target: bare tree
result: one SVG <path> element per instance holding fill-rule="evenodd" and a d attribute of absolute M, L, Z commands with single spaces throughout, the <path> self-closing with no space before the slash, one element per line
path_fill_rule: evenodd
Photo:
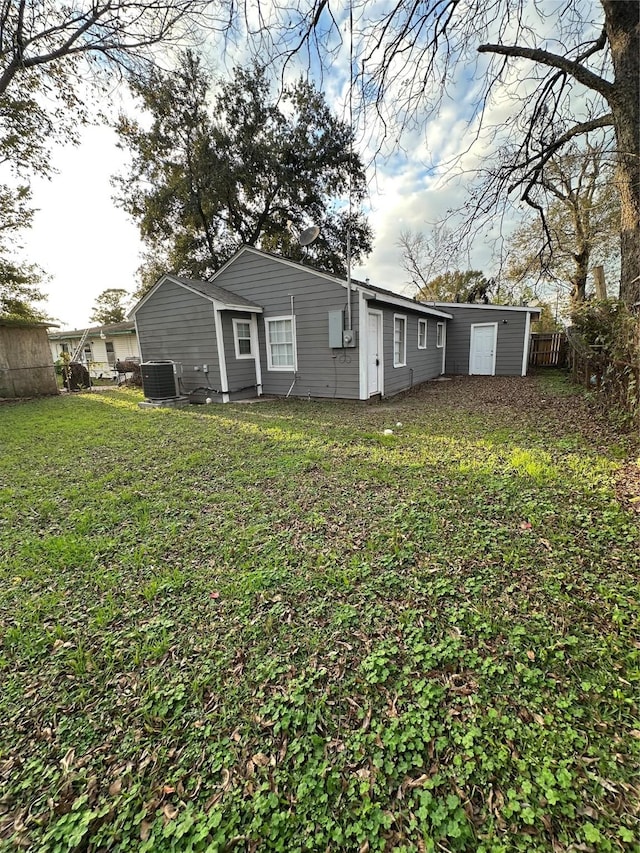
<path fill-rule="evenodd" d="M 150 59 L 149 48 L 161 44 L 165 46 L 185 36 L 185 32 L 193 27 L 194 16 L 204 12 L 208 4 L 201 0 L 85 0 L 72 4 L 61 4 L 52 0 L 4 0 L 0 7 L 0 96 L 4 95 L 17 79 L 39 69 L 45 71 L 52 82 L 64 75 L 74 59 L 83 56 L 90 58 L 96 67 L 117 65 L 130 69 L 139 67 L 139 62 Z"/>
<path fill-rule="evenodd" d="M 396 244 L 400 251 L 402 268 L 407 274 L 409 284 L 415 287 L 417 291 L 423 293 L 424 298 L 428 298 L 429 288 L 430 283 L 435 277 L 459 266 L 461 260 L 457 251 L 457 238 L 445 227 L 432 226 L 429 233 L 407 230 L 402 230 Z"/>
<path fill-rule="evenodd" d="M 245 0 L 246 26 L 257 34 L 262 51 L 266 44 L 282 59 L 305 51 L 311 66 L 326 65 L 344 41 L 344 19 L 352 19 L 355 46 L 352 50 L 362 102 L 376 107 L 386 130 L 395 135 L 424 121 L 440 106 L 458 71 L 464 72 L 475 95 L 471 120 L 481 117 L 476 126 L 483 133 L 482 114 L 497 89 L 520 93 L 520 107 L 504 121 L 502 131 L 511 131 L 519 141 L 511 147 L 486 194 L 477 198 L 470 212 L 485 213 L 505 194 L 518 192 L 523 202 L 538 206 L 532 192 L 548 160 L 574 139 L 598 128 L 612 127 L 616 138 L 616 186 L 620 197 L 621 269 L 621 297 L 630 304 L 640 299 L 640 4 L 635 0 L 566 0 L 552 13 L 536 0 L 399 0 L 385 7 L 365 0 L 351 0 L 346 13 L 344 0 L 298 0 L 260 4 L 261 14 L 252 16 Z"/>
<path fill-rule="evenodd" d="M 510 257 L 507 272 L 510 281 L 553 281 L 569 289 L 573 305 L 584 301 L 589 271 L 595 263 L 604 265 L 619 254 L 619 241 L 617 232 L 619 220 L 619 199 L 612 181 L 612 165 L 608 160 L 607 139 L 592 142 L 588 137 L 585 146 L 580 148 L 573 144 L 564 154 L 555 156 L 546 163 L 535 192 L 536 203 L 543 212 L 543 220 L 537 219 L 526 221 L 515 232 L 510 240 Z"/>

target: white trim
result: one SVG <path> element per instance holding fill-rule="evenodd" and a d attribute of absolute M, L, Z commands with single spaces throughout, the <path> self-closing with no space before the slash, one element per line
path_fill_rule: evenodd
<path fill-rule="evenodd" d="M 359 355 L 359 400 L 368 400 L 368 333 L 367 304 L 362 290 L 358 290 L 358 295 Z"/>
<path fill-rule="evenodd" d="M 292 314 L 279 316 L 264 317 L 265 331 L 265 337 L 267 360 L 267 370 L 274 372 L 286 372 L 297 373 L 297 353 L 295 316 Z M 269 324 L 272 322 L 289 320 L 291 322 L 293 363 L 291 366 L 273 365 L 269 331 Z"/>
<path fill-rule="evenodd" d="M 408 324 L 406 315 L 394 314 L 393 317 L 393 368 L 407 367 L 407 328 Z M 402 348 L 401 361 L 396 362 L 396 321 L 401 319 L 403 328 L 402 343 Z"/>
<path fill-rule="evenodd" d="M 417 346 L 418 350 L 423 350 L 427 349 L 428 331 L 428 323 L 427 319 L 418 318 L 417 325 L 418 325 L 418 329 Z M 420 332 L 421 328 L 424 328 L 424 343 L 422 346 L 420 342 L 421 336 Z"/>
<path fill-rule="evenodd" d="M 468 371 L 470 375 L 488 375 L 495 376 L 497 351 L 498 323 L 496 322 L 492 322 L 490 323 L 482 323 L 470 324 L 469 366 Z M 475 330 L 483 327 L 488 327 L 493 328 L 494 334 L 492 361 L 492 368 L 490 374 L 472 374 L 472 358 Z"/>
<path fill-rule="evenodd" d="M 251 322 L 250 318 L 234 318 L 232 320 L 235 355 L 236 359 L 240 360 L 255 359 L 253 337 L 251 333 Z M 249 327 L 249 337 L 243 337 L 242 340 L 249 340 L 250 346 L 250 353 L 240 353 L 238 329 L 239 323 Z"/>
<path fill-rule="evenodd" d="M 255 365 L 256 387 L 257 395 L 262 396 L 262 370 L 260 356 L 259 340 L 257 318 L 257 314 L 252 314 L 250 320 L 251 328 L 252 348 L 254 353 Z"/>
<path fill-rule="evenodd" d="M 408 311 L 413 311 L 430 316 L 440 317 L 444 319 L 454 319 L 451 314 L 438 310 L 424 303 L 419 303 L 407 298 L 400 296 L 396 296 L 386 293 L 382 293 L 374 291 L 368 291 L 364 291 L 371 294 L 373 300 L 379 303 L 392 305 L 401 307 Z M 358 286 L 354 284 L 354 288 Z"/>
<path fill-rule="evenodd" d="M 263 313 L 263 308 L 259 306 L 229 303 L 223 302 L 214 297 L 203 296 L 207 299 L 210 299 L 219 310 L 225 310 L 252 313 Z M 194 294 L 204 296 L 200 292 L 194 289 L 190 288 L 186 285 L 182 284 L 185 289 L 191 290 Z"/>
<path fill-rule="evenodd" d="M 521 375 L 526 377 L 527 373 L 530 340 L 531 316 L 529 312 L 526 317 L 525 326 L 523 348 L 522 370 Z"/>
<path fill-rule="evenodd" d="M 446 324 L 443 322 L 436 322 L 436 348 L 445 348 L 446 330 Z M 442 330 L 442 336 L 440 336 L 440 330 Z M 438 343 L 438 339 L 442 339 L 440 343 Z"/>
<path fill-rule="evenodd" d="M 367 360 L 369 355 L 368 346 L 368 317 L 370 313 L 379 317 L 378 329 L 378 363 L 377 367 L 378 371 L 377 382 L 379 389 L 373 394 L 379 394 L 382 398 L 384 395 L 384 382 L 385 378 L 384 361 L 384 312 L 379 309 L 372 309 L 367 306 L 366 312 L 367 318 Z M 367 395 L 365 399 L 369 399 L 370 395 L 368 385 L 368 360 L 367 362 L 366 393 Z"/>
<path fill-rule="evenodd" d="M 220 309 L 214 307 L 214 320 L 219 364 L 221 388 L 222 402 L 225 403 L 229 402 L 229 398 L 228 379 L 224 346 L 223 327 Z"/>
<path fill-rule="evenodd" d="M 444 375 L 446 371 L 446 359 L 447 337 L 447 323 L 442 323 L 442 343 L 441 347 L 442 351 L 441 372 L 441 375 Z"/>

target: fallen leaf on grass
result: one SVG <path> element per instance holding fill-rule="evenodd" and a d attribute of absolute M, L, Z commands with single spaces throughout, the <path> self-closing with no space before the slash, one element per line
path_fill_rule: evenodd
<path fill-rule="evenodd" d="M 165 819 L 165 823 L 174 819 L 178 814 L 178 809 L 172 804 L 167 803 L 163 808 L 163 814 Z"/>
<path fill-rule="evenodd" d="M 525 521 L 521 521 L 518 527 L 522 530 L 528 530 L 532 529 L 532 524 L 529 522 Z"/>
<path fill-rule="evenodd" d="M 143 820 L 140 825 L 140 841 L 147 841 L 150 835 L 152 824 L 148 822 Z"/>
<path fill-rule="evenodd" d="M 528 650 L 526 653 L 527 658 L 531 661 L 535 661 L 536 656 L 535 652 L 532 650 Z"/>
<path fill-rule="evenodd" d="M 551 552 L 552 550 L 552 546 L 548 539 L 542 538 L 540 538 L 539 541 L 547 550 Z"/>

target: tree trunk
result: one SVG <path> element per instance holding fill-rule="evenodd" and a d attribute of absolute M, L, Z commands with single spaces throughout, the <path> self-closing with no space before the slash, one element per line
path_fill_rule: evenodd
<path fill-rule="evenodd" d="M 585 249 L 581 252 L 574 254 L 575 268 L 570 296 L 572 307 L 576 307 L 584 302 L 586 298 L 586 290 L 588 274 L 588 267 L 590 254 L 588 249 Z"/>
<path fill-rule="evenodd" d="M 610 46 L 614 73 L 613 90 L 609 98 L 615 125 L 617 148 L 617 160 L 616 177 L 621 203 L 621 270 L 620 297 L 629 307 L 640 300 L 640 4 L 635 0 L 601 0 L 605 15 L 605 26 Z"/>

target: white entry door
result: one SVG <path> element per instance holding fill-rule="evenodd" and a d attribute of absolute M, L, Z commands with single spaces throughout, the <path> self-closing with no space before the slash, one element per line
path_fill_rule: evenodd
<path fill-rule="evenodd" d="M 367 372 L 368 394 L 370 396 L 377 394 L 382 393 L 382 372 L 383 366 L 382 362 L 383 358 L 382 347 L 382 314 L 378 312 L 368 311 L 368 318 L 367 361 Z"/>
<path fill-rule="evenodd" d="M 489 324 L 475 324 L 471 325 L 469 369 L 469 375 L 495 375 L 497 331 L 497 323 Z"/>

